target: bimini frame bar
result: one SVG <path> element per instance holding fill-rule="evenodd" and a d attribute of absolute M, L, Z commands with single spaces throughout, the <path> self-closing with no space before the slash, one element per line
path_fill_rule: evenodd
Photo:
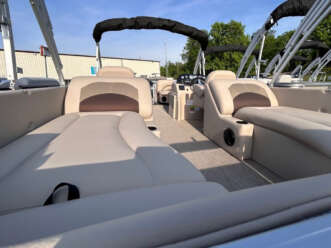
<path fill-rule="evenodd" d="M 193 73 L 194 74 L 198 74 L 206 76 L 205 75 L 205 55 L 204 51 L 200 48 L 199 52 L 198 53 L 194 68 Z"/>
<path fill-rule="evenodd" d="M 318 76 L 321 72 L 324 67 L 331 61 L 331 49 L 321 58 L 320 62 L 317 67 L 315 71 L 313 72 L 308 81 L 311 82 L 316 82 L 318 78 Z"/>
<path fill-rule="evenodd" d="M 153 17 L 139 16 L 141 17 L 127 18 L 115 18 L 106 20 L 96 24 L 93 33 L 93 37 L 96 43 L 96 57 L 98 70 L 102 67 L 100 51 L 100 47 L 99 43 L 101 39 L 103 33 L 109 31 L 119 31 L 127 29 L 133 29 L 137 30 L 144 29 L 158 29 L 180 34 L 187 36 L 199 42 L 202 50 L 199 54 L 201 58 L 202 64 L 201 69 L 204 73 L 205 70 L 204 65 L 204 55 L 203 51 L 205 51 L 208 45 L 208 35 L 203 31 L 193 27 L 184 24 L 173 20 Z"/>
<path fill-rule="evenodd" d="M 322 58 L 318 57 L 316 58 L 304 69 L 299 78 L 300 78 L 301 81 L 303 81 L 303 78 L 315 67 L 320 63 L 321 59 Z"/>
<path fill-rule="evenodd" d="M 236 74 L 236 77 L 239 78 L 249 58 L 252 54 L 258 44 L 261 40 L 264 40 L 265 34 L 267 31 L 265 28 L 265 23 L 262 28 L 257 31 L 253 36 L 252 40 L 245 52 L 241 61 L 240 65 Z M 260 52 L 258 57 L 261 58 L 263 49 L 262 44 L 261 47 Z M 270 16 L 267 22 L 270 22 L 271 20 Z M 255 59 L 256 61 L 256 58 Z M 258 67 L 258 64 L 257 65 Z"/>
<path fill-rule="evenodd" d="M 270 62 L 266 68 L 263 74 L 264 77 L 266 77 L 270 75 L 272 70 L 275 69 L 275 68 L 279 63 L 281 59 L 281 55 L 279 54 L 277 54 Z"/>
<path fill-rule="evenodd" d="M 257 61 L 255 56 L 254 56 L 245 73 L 245 78 L 249 78 L 248 77 L 249 74 L 254 66 L 255 69 L 255 73 L 257 73 Z"/>
<path fill-rule="evenodd" d="M 4 54 L 5 58 L 6 70 L 6 76 L 9 81 L 10 79 L 10 85 L 12 89 L 14 88 L 14 84 L 16 79 L 17 79 L 17 73 L 16 60 L 14 43 L 13 38 L 12 28 L 9 9 L 8 2 L 7 0 L 0 0 L 0 19 L 1 17 L 0 23 L 3 42 Z"/>
<path fill-rule="evenodd" d="M 59 81 L 61 85 L 64 85 L 64 77 L 62 71 L 63 66 L 60 59 L 57 48 L 53 33 L 52 26 L 47 9 L 46 4 L 45 6 L 44 0 L 30 0 L 30 3 L 32 7 L 33 11 L 38 22 L 44 38 L 46 42 L 47 46 L 52 58 L 58 77 Z"/>
<path fill-rule="evenodd" d="M 285 48 L 284 53 L 278 67 L 276 69 L 273 77 L 271 83 L 271 87 L 276 82 L 277 82 L 281 73 L 291 59 L 296 53 L 299 49 L 303 43 L 315 29 L 323 19 L 329 15 L 331 11 L 331 0 L 316 0 L 315 2 L 302 21 L 300 25 L 293 35 L 292 35 Z"/>
<path fill-rule="evenodd" d="M 262 58 L 262 54 L 264 46 L 265 35 L 272 27 L 277 21 L 284 17 L 293 16 L 302 16 L 306 15 L 306 14 L 313 4 L 315 0 L 288 0 L 277 7 L 271 14 L 263 25 L 253 36 L 252 40 L 243 57 L 241 61 L 240 65 L 236 74 L 237 78 L 239 78 L 249 58 L 257 45 L 262 41 L 261 44 L 260 51 L 257 62 L 257 72 L 260 72 L 260 66 Z M 259 75 L 256 76 L 259 78 Z"/>
<path fill-rule="evenodd" d="M 299 78 L 301 78 L 303 66 L 301 64 L 299 65 L 291 72 L 291 76 L 293 76 L 293 77 L 297 75 L 299 75 Z"/>
<path fill-rule="evenodd" d="M 194 71 L 195 75 L 198 70 L 198 67 L 200 70 L 201 63 L 204 67 L 205 65 L 205 60 L 204 58 L 202 62 L 201 60 L 201 56 L 205 57 L 204 56 L 206 55 L 219 53 L 230 52 L 238 52 L 245 53 L 246 49 L 247 51 L 247 46 L 245 46 L 237 44 L 230 44 L 226 45 L 218 46 L 208 47 L 202 56 L 200 53 L 203 52 L 200 50 L 197 57 L 195 64 Z M 259 53 L 259 51 L 258 50 L 254 50 L 252 53 L 257 56 Z"/>

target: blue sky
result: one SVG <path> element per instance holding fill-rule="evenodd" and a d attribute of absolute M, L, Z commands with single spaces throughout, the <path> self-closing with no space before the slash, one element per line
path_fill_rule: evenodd
<path fill-rule="evenodd" d="M 246 32 L 251 34 L 261 27 L 272 10 L 285 0 L 159 0 L 153 1 L 149 0 L 123 0 L 119 1 L 105 0 L 46 0 L 47 7 L 52 21 L 55 37 L 59 51 L 64 53 L 95 54 L 95 44 L 92 37 L 93 28 L 96 23 L 105 19 L 118 17 L 153 16 L 173 19 L 198 28 L 210 30 L 210 26 L 216 21 L 225 22 L 232 20 L 241 21 L 246 27 Z M 164 31 L 138 30 L 130 30 L 118 32 L 111 32 L 104 34 L 101 43 L 102 55 L 107 56 L 160 60 L 163 64 L 165 58 L 164 43 L 167 42 L 168 59 L 172 61 L 180 61 L 180 56 L 186 41 L 186 37 Z M 42 36 L 28 0 L 9 0 L 16 49 L 27 50 L 38 50 L 40 45 L 45 43 Z M 298 25 L 300 18 L 294 17 L 281 20 L 276 28 L 277 34 L 293 29 Z"/>

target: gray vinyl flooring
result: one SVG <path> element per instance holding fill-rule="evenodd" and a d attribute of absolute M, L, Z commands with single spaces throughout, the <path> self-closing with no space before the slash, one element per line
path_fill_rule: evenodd
<path fill-rule="evenodd" d="M 167 106 L 163 105 L 153 105 L 154 117 L 154 123 L 157 125 L 161 132 L 161 139 L 187 158 L 196 168 L 200 170 L 207 180 L 222 184 L 227 190 L 234 191 L 253 187 L 268 184 L 268 182 L 257 173 L 219 147 L 202 134 L 202 122 L 198 121 L 176 121 L 169 116 L 167 112 Z"/>

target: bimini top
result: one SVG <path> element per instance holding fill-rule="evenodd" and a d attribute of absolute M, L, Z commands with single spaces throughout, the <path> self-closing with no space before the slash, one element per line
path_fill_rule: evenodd
<path fill-rule="evenodd" d="M 329 46 L 324 43 L 320 41 L 306 40 L 308 41 L 303 42 L 303 43 L 300 47 L 300 49 L 314 49 L 327 51 L 329 50 Z"/>
<path fill-rule="evenodd" d="M 299 50 L 308 49 L 313 49 L 317 50 L 324 51 L 324 52 L 329 50 L 329 46 L 324 43 L 320 41 L 306 40 L 308 41 L 303 42 L 299 49 Z M 307 61 L 310 59 L 306 58 L 302 59 L 303 57 L 298 55 L 294 55 L 293 60 L 302 61 Z M 285 51 L 285 48 L 280 52 L 280 53 L 282 57 Z"/>
<path fill-rule="evenodd" d="M 316 0 L 288 0 L 282 4 L 277 7 L 271 14 L 272 19 L 268 22 L 265 25 L 265 29 L 268 30 L 279 20 L 284 17 L 295 16 L 305 16 Z"/>
<path fill-rule="evenodd" d="M 166 30 L 175 33 L 181 34 L 189 37 L 199 42 L 201 46 L 202 50 L 206 50 L 208 43 L 208 35 L 203 31 L 198 29 L 181 23 L 173 20 L 153 17 L 148 17 L 140 16 L 142 17 L 126 18 L 116 18 L 105 20 L 96 24 L 93 33 L 94 40 L 98 43 L 101 39 L 103 33 L 109 31 L 118 31 L 128 29 L 157 29 Z"/>
<path fill-rule="evenodd" d="M 225 45 L 221 46 L 209 47 L 206 49 L 206 55 L 209 54 L 217 53 L 222 52 L 240 52 L 245 53 L 247 46 L 232 44 L 230 45 Z M 254 49 L 253 54 L 258 55 L 259 51 Z"/>

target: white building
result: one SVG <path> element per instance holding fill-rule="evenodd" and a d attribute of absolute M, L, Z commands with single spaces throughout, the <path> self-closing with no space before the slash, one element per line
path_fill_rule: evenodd
<path fill-rule="evenodd" d="M 19 68 L 18 78 L 25 77 L 44 77 L 57 78 L 57 76 L 51 57 L 47 57 L 41 56 L 39 52 L 33 51 L 26 51 L 16 50 L 16 56 L 17 66 Z M 84 76 L 93 75 L 93 69 L 96 65 L 96 60 L 94 56 L 87 55 L 67 54 L 59 54 L 63 65 L 63 72 L 65 80 L 70 80 L 76 76 Z M 160 61 L 134 59 L 120 58 L 102 57 L 102 66 L 123 66 L 131 68 L 136 74 L 136 76 L 147 76 L 160 75 Z M 3 49 L 0 49 L 0 77 L 6 77 L 6 72 L 4 54 Z"/>

